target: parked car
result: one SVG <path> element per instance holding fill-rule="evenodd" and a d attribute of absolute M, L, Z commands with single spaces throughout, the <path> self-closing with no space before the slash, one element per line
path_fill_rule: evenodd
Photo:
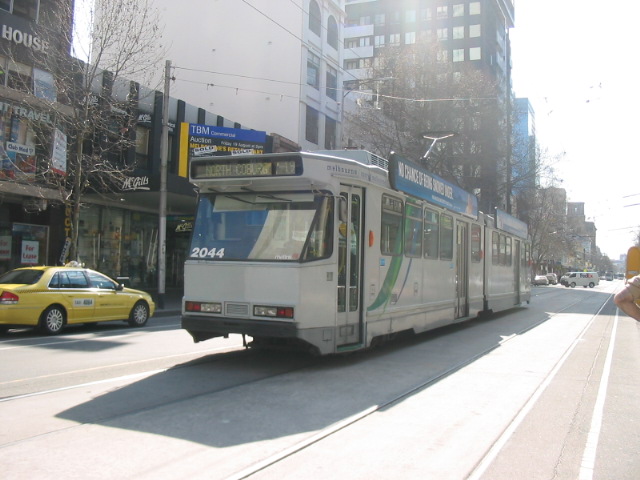
<path fill-rule="evenodd" d="M 60 332 L 65 325 L 90 323 L 119 320 L 128 322 L 131 327 L 142 327 L 155 312 L 155 304 L 150 295 L 142 291 L 125 287 L 102 273 L 90 269 L 74 266 L 43 266 L 19 268 L 8 272 L 0 276 L 0 331 L 6 331 L 9 327 L 26 326 L 40 328 L 44 333 L 52 335 Z"/>
<path fill-rule="evenodd" d="M 536 275 L 533 280 L 532 285 L 536 286 L 543 285 L 549 285 L 549 280 L 546 275 Z"/>
<path fill-rule="evenodd" d="M 573 288 L 577 286 L 583 286 L 584 288 L 588 287 L 592 288 L 596 285 L 599 285 L 599 276 L 597 272 L 569 272 L 561 277 L 560 283 L 566 287 L 570 287 Z"/>
<path fill-rule="evenodd" d="M 558 282 L 558 278 L 556 274 L 554 273 L 547 273 L 546 276 L 549 282 L 549 284 L 556 285 Z"/>

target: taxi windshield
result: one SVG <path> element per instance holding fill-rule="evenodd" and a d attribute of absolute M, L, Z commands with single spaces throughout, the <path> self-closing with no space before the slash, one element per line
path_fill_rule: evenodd
<path fill-rule="evenodd" d="M 333 197 L 327 193 L 309 192 L 253 192 L 245 193 L 200 195 L 199 203 L 188 258 L 205 260 L 288 261 L 299 262 L 328 257 L 332 252 L 333 224 Z"/>

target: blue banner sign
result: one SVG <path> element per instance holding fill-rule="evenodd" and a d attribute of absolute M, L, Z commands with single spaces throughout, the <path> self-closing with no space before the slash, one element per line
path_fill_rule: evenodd
<path fill-rule="evenodd" d="M 459 187 L 448 182 L 436 175 L 429 172 L 420 166 L 392 153 L 389 160 L 389 180 L 392 188 L 474 219 L 478 219 L 478 211 L 477 198 Z"/>
<path fill-rule="evenodd" d="M 528 237 L 528 227 L 526 223 L 499 209 L 496 209 L 496 219 L 495 217 L 496 228 L 515 235 L 525 239 Z"/>
<path fill-rule="evenodd" d="M 192 157 L 216 155 L 228 155 L 245 154 L 249 153 L 258 154 L 264 153 L 266 141 L 266 132 L 251 130 L 222 127 L 199 124 L 189 124 L 188 143 L 189 141 L 189 152 Z"/>

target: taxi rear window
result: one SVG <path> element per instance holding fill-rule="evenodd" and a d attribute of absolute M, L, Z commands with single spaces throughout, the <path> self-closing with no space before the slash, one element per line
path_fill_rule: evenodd
<path fill-rule="evenodd" d="M 17 284 L 30 285 L 36 283 L 40 279 L 44 272 L 40 270 L 15 270 L 6 273 L 0 276 L 0 284 Z"/>

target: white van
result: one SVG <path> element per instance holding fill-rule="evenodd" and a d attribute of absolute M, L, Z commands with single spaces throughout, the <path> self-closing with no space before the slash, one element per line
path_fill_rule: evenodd
<path fill-rule="evenodd" d="M 567 287 L 573 288 L 577 286 L 588 287 L 592 288 L 599 284 L 599 276 L 597 272 L 567 272 L 561 279 L 561 284 Z"/>

